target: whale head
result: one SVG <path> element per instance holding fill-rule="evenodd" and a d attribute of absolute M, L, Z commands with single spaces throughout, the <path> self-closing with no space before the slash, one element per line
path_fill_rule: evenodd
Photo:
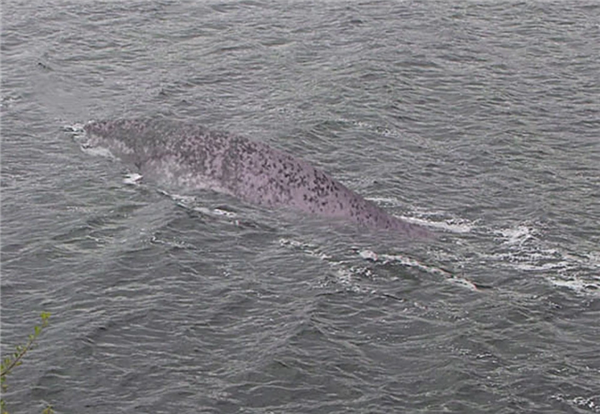
<path fill-rule="evenodd" d="M 109 151 L 112 156 L 119 159 L 127 164 L 139 166 L 152 157 L 157 155 L 156 151 L 162 147 L 156 145 L 156 138 L 154 137 L 160 131 L 150 128 L 149 121 L 131 120 L 107 120 L 105 121 L 92 121 L 86 124 L 83 128 L 86 134 L 87 140 L 84 144 L 85 148 L 101 149 Z"/>

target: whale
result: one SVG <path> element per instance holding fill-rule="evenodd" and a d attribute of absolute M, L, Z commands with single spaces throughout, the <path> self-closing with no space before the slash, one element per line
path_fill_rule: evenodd
<path fill-rule="evenodd" d="M 322 217 L 340 219 L 355 223 L 360 227 L 397 232 L 409 237 L 426 238 L 433 236 L 426 228 L 391 215 L 375 203 L 364 198 L 307 161 L 258 141 L 238 135 L 213 130 L 192 123 L 155 118 L 140 119 L 121 119 L 90 121 L 83 128 L 87 139 L 83 146 L 90 148 L 99 148 L 107 151 L 144 179 L 168 187 L 187 191 L 210 190 L 231 195 L 246 203 L 271 208 L 285 208 Z"/>

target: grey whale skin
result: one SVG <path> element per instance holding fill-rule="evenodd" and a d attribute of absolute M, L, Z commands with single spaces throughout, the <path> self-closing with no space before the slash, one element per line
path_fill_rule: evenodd
<path fill-rule="evenodd" d="M 366 227 L 396 231 L 411 237 L 428 237 L 432 234 L 421 226 L 409 223 L 390 215 L 371 201 L 366 200 L 309 163 L 262 143 L 239 136 L 209 130 L 201 126 L 158 119 L 92 121 L 84 127 L 88 140 L 86 146 L 105 148 L 126 164 L 136 168 L 143 177 L 168 186 L 187 190 L 210 189 L 229 194 L 247 202 L 262 206 L 275 207 L 288 207 L 320 216 L 345 219 Z"/>

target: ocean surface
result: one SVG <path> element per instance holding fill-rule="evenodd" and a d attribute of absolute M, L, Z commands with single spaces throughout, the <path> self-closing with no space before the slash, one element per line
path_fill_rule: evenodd
<path fill-rule="evenodd" d="M 2 2 L 1 73 L 1 338 L 3 358 L 27 338 L 44 310 L 53 315 L 35 347 L 8 378 L 4 397 L 10 413 L 40 413 L 48 403 L 62 413 L 600 413 L 600 3 L 594 0 L 572 1 L 127 1 L 6 0 Z M 438 236 L 433 240 L 414 240 L 283 209 L 260 208 L 212 191 L 184 194 L 135 180 L 120 161 L 84 152 L 71 130 L 94 119 L 164 117 L 242 135 L 303 158 L 398 217 L 421 224 Z"/>

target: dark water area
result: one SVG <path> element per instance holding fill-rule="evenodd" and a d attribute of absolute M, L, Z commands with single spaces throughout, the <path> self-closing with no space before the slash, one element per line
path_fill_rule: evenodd
<path fill-rule="evenodd" d="M 348 413 L 599 413 L 600 403 L 600 5 L 596 2 L 473 2 L 268 2 L 258 1 L 158 2 L 12 1 L 2 3 L 1 86 L 1 340 L 3 357 L 26 339 L 42 310 L 53 315 L 37 346 L 7 380 L 8 412 L 38 413 L 49 403 L 60 413 Z M 204 190 L 190 195 L 136 180 L 122 162 L 83 150 L 73 130 L 93 119 L 162 117 L 246 136 L 304 159 L 394 215 L 437 233 L 435 240 L 415 240 L 287 210 L 253 206 L 227 195 Z"/>

